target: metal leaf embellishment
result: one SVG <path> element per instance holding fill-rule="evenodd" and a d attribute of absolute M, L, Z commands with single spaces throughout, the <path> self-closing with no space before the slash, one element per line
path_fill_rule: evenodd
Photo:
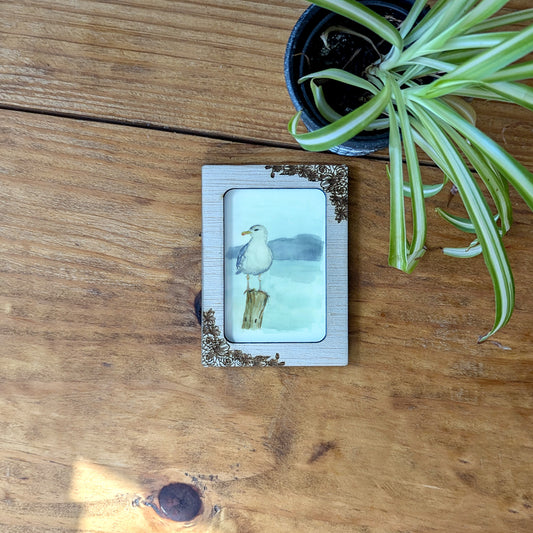
<path fill-rule="evenodd" d="M 347 166 L 341 165 L 271 165 L 264 167 L 271 170 L 271 177 L 274 178 L 276 173 L 283 175 L 292 176 L 297 175 L 313 182 L 319 182 L 323 190 L 328 194 L 330 201 L 335 209 L 335 218 L 337 222 L 347 220 L 348 214 L 348 170 Z"/>
<path fill-rule="evenodd" d="M 266 356 L 253 356 L 237 349 L 232 350 L 225 338 L 221 335 L 220 328 L 216 325 L 215 318 L 215 313 L 213 308 L 203 312 L 203 317 L 202 326 L 203 330 L 202 343 L 202 363 L 206 366 L 225 367 L 229 366 L 234 367 L 246 367 L 257 366 L 261 367 L 272 366 L 284 366 L 285 362 L 279 360 L 280 356 L 277 352 L 274 357 Z"/>

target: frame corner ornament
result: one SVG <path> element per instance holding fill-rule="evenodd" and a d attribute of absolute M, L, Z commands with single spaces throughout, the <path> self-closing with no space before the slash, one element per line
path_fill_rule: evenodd
<path fill-rule="evenodd" d="M 264 167 L 271 170 L 270 177 L 274 178 L 277 172 L 281 175 L 292 176 L 297 175 L 310 181 L 315 182 L 319 182 L 321 187 L 329 196 L 330 201 L 335 209 L 335 218 L 338 223 L 348 219 L 348 168 L 346 165 L 326 164 L 319 164 L 311 165 L 301 164 L 297 165 L 289 164 L 284 165 L 268 165 Z"/>
<path fill-rule="evenodd" d="M 202 329 L 203 333 L 202 338 L 202 362 L 204 366 L 225 367 L 253 367 L 284 366 L 286 362 L 280 361 L 280 354 L 276 353 L 274 357 L 260 355 L 254 356 L 237 349 L 231 349 L 229 343 L 221 334 L 220 328 L 216 324 L 214 309 L 209 309 L 203 312 Z"/>

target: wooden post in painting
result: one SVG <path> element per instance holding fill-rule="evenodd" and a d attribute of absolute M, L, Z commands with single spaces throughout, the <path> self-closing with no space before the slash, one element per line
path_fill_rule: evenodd
<path fill-rule="evenodd" d="M 264 310 L 266 306 L 269 296 L 267 293 L 261 290 L 249 289 L 245 292 L 246 296 L 246 304 L 244 314 L 243 316 L 242 329 L 260 329 L 262 324 Z"/>

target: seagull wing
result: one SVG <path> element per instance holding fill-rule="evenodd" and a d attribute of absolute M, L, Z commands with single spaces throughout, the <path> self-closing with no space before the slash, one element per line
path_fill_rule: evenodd
<path fill-rule="evenodd" d="M 239 251 L 236 263 L 236 274 L 238 274 L 242 272 L 242 270 L 244 263 L 245 256 L 249 243 L 248 243 L 241 247 L 240 251 Z"/>

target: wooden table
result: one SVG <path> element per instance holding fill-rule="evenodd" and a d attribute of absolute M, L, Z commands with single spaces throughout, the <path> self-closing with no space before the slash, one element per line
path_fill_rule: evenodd
<path fill-rule="evenodd" d="M 505 241 L 516 279 L 517 306 L 510 324 L 481 346 L 475 340 L 493 324 L 493 292 L 482 259 L 462 260 L 443 257 L 441 246 L 465 244 L 464 238 L 438 219 L 431 208 L 447 204 L 447 191 L 429 203 L 428 253 L 414 274 L 406 275 L 387 267 L 388 187 L 385 175 L 386 151 L 358 159 L 301 152 L 285 130 L 293 111 L 285 89 L 282 70 L 284 47 L 293 24 L 307 4 L 302 0 L 182 0 L 3 0 L 0 6 L 0 530 L 4 533 L 180 532 L 185 526 L 158 515 L 154 509 L 160 489 L 168 483 L 185 482 L 197 490 L 204 507 L 186 530 L 212 533 L 319 532 L 530 532 L 533 528 L 532 408 L 533 274 L 533 214 L 514 196 L 515 224 Z M 342 162 L 350 167 L 350 365 L 338 368 L 203 369 L 200 363 L 200 329 L 193 304 L 201 288 L 201 165 L 206 164 L 264 164 Z M 533 117 L 505 105 L 478 104 L 481 126 L 531 169 Z M 529 0 L 514 0 L 508 8 L 530 7 Z M 439 172 L 430 165 L 424 169 L 430 179 Z"/>

